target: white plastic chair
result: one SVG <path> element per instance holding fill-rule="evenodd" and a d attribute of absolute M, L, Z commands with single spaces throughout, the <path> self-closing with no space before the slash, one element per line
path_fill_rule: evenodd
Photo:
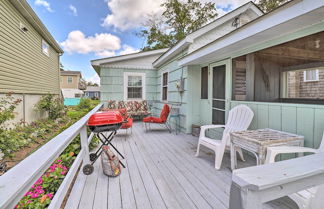
<path fill-rule="evenodd" d="M 322 209 L 324 206 L 324 200 L 323 196 L 324 192 L 324 184 L 319 186 L 313 187 L 309 189 L 303 190 L 299 192 L 289 195 L 290 198 L 296 202 L 300 209 Z M 324 152 L 324 132 L 323 135 L 321 143 L 319 148 L 317 149 L 310 148 L 306 147 L 288 146 L 268 147 L 267 150 L 267 154 L 266 158 L 265 163 L 273 163 L 275 162 L 275 158 L 278 154 L 297 153 L 315 153 Z"/>
<path fill-rule="evenodd" d="M 230 110 L 227 122 L 225 125 L 207 125 L 201 126 L 200 134 L 199 139 L 196 156 L 197 157 L 199 156 L 200 144 L 211 149 L 215 152 L 215 167 L 218 171 L 220 169 L 225 149 L 229 149 L 230 141 L 230 134 L 231 132 L 247 130 L 253 118 L 254 114 L 252 110 L 248 106 L 244 105 L 238 105 Z M 213 129 L 216 128 L 225 128 L 222 136 L 221 140 L 213 139 L 206 137 L 205 133 L 207 129 Z M 240 148 L 236 148 L 236 150 L 239 154 L 240 158 L 244 161 L 242 150 Z"/>

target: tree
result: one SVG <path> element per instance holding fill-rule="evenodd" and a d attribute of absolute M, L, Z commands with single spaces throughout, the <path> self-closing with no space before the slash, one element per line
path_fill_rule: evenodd
<path fill-rule="evenodd" d="M 265 12 L 266 12 L 266 13 L 271 11 L 275 9 L 281 5 L 291 0 L 258 0 L 260 1 L 256 4 Z"/>
<path fill-rule="evenodd" d="M 204 25 L 215 19 L 217 15 L 215 4 L 211 2 L 203 3 L 197 1 L 191 0 L 187 0 L 186 2 L 179 0 L 168 0 L 161 5 L 164 9 L 163 13 L 161 18 L 151 17 L 145 26 L 147 29 L 142 30 L 139 35 L 146 38 L 146 45 L 142 50 L 150 50 L 171 47 L 177 42 L 183 39 L 190 33 L 200 28 Z"/>

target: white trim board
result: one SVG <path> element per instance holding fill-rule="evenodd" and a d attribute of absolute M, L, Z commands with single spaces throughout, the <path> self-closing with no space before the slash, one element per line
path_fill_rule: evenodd
<path fill-rule="evenodd" d="M 161 91 L 160 100 L 162 102 L 167 102 L 169 98 L 168 99 L 169 84 L 169 74 L 170 74 L 168 69 L 164 69 L 166 70 L 161 71 L 161 75 L 160 82 L 161 82 L 160 87 L 160 93 Z M 168 73 L 168 77 L 167 90 L 167 99 L 165 100 L 163 100 L 163 75 L 164 73 Z"/>

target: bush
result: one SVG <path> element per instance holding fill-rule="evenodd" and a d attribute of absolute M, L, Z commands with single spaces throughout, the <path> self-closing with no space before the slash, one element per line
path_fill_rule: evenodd
<path fill-rule="evenodd" d="M 80 102 L 77 106 L 78 111 L 79 110 L 90 111 L 92 106 L 91 103 L 91 99 L 87 98 L 81 98 Z"/>
<path fill-rule="evenodd" d="M 1 97 L 0 100 L 0 128 L 1 130 L 1 126 L 7 121 L 14 118 L 14 111 L 15 109 L 22 100 L 20 99 L 16 99 L 10 94 L 12 93 L 8 93 L 5 97 Z"/>
<path fill-rule="evenodd" d="M 64 107 L 62 100 L 58 98 L 55 98 L 55 96 L 51 94 L 47 94 L 49 95 L 42 96 L 41 100 L 35 105 L 36 109 L 38 110 L 47 112 L 50 120 L 51 119 L 54 120 L 60 117 L 65 114 Z"/>

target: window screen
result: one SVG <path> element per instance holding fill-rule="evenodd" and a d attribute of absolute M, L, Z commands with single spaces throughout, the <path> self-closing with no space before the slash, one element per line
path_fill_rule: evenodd
<path fill-rule="evenodd" d="M 142 91 L 143 87 L 142 86 L 142 76 L 128 76 L 127 96 L 128 99 L 142 99 L 143 92 Z"/>
<path fill-rule="evenodd" d="M 204 67 L 202 68 L 201 69 L 201 99 L 208 99 L 208 67 Z"/>

